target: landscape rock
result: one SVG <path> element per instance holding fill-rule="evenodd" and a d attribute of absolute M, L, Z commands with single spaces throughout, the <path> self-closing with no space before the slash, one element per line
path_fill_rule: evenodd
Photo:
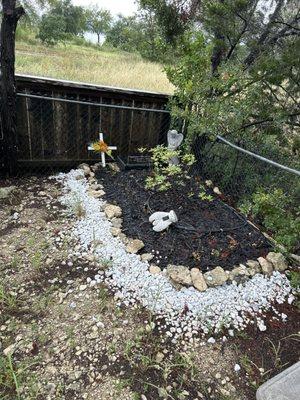
<path fill-rule="evenodd" d="M 105 195 L 105 192 L 102 190 L 90 190 L 89 189 L 88 194 L 91 196 L 95 198 L 99 198 Z"/>
<path fill-rule="evenodd" d="M 273 267 L 271 263 L 269 261 L 262 257 L 260 257 L 259 256 L 258 261 L 261 267 L 263 273 L 269 276 L 271 275 L 273 271 Z"/>
<path fill-rule="evenodd" d="M 9 187 L 4 187 L 0 188 L 0 200 L 9 200 L 14 194 L 17 190 L 17 187 L 15 186 L 7 186 Z"/>
<path fill-rule="evenodd" d="M 214 187 L 213 190 L 213 191 L 216 195 L 221 196 L 222 194 L 219 188 L 218 187 Z"/>
<path fill-rule="evenodd" d="M 122 218 L 113 218 L 111 221 L 113 227 L 116 228 L 121 228 L 122 226 L 123 221 Z"/>
<path fill-rule="evenodd" d="M 256 274 L 261 272 L 261 268 L 259 262 L 257 261 L 252 260 L 248 260 L 246 264 L 246 265 L 248 268 L 248 269 L 250 276 L 254 276 Z"/>
<path fill-rule="evenodd" d="M 99 162 L 97 163 L 95 163 L 95 164 L 91 166 L 91 170 L 94 172 L 97 172 L 95 171 L 99 170 L 99 168 L 103 165 Z"/>
<path fill-rule="evenodd" d="M 229 278 L 230 280 L 234 280 L 238 283 L 241 283 L 247 279 L 250 275 L 249 271 L 246 266 L 241 264 L 239 267 L 235 267 L 229 274 Z"/>
<path fill-rule="evenodd" d="M 121 229 L 119 228 L 113 227 L 110 229 L 110 233 L 111 232 L 113 236 L 119 236 L 121 233 Z"/>
<path fill-rule="evenodd" d="M 126 251 L 130 253 L 135 254 L 139 251 L 144 247 L 144 243 L 141 240 L 137 239 L 133 239 L 135 240 L 130 240 L 126 247 Z"/>
<path fill-rule="evenodd" d="M 167 268 L 167 274 L 171 280 L 175 283 L 187 286 L 191 286 L 193 282 L 192 281 L 191 273 L 189 269 L 188 268 L 184 266 L 168 265 Z"/>
<path fill-rule="evenodd" d="M 300 266 L 300 256 L 295 254 L 292 254 L 290 255 L 293 261 L 299 266 Z"/>
<path fill-rule="evenodd" d="M 207 284 L 202 273 L 201 272 L 198 268 L 192 268 L 191 270 L 191 274 L 192 282 L 195 288 L 200 291 L 202 292 L 206 290 L 207 290 Z"/>
<path fill-rule="evenodd" d="M 151 261 L 154 257 L 154 255 L 150 253 L 145 253 L 141 255 L 141 259 L 143 262 L 147 262 Z"/>
<path fill-rule="evenodd" d="M 117 173 L 120 172 L 120 168 L 117 163 L 109 163 L 108 166 L 110 170 Z"/>
<path fill-rule="evenodd" d="M 13 344 L 9 346 L 3 350 L 3 353 L 6 357 L 13 354 L 15 352 L 16 348 L 16 344 L 14 342 Z"/>
<path fill-rule="evenodd" d="M 154 275 L 159 274 L 162 272 L 160 268 L 161 267 L 159 267 L 155 265 L 150 265 L 149 270 L 150 273 Z"/>
<path fill-rule="evenodd" d="M 83 163 L 79 165 L 78 168 L 79 169 L 83 170 L 85 176 L 89 176 L 91 174 L 91 170 L 88 164 L 84 163 Z"/>
<path fill-rule="evenodd" d="M 156 354 L 155 360 L 158 364 L 162 362 L 164 358 L 165 357 L 163 353 L 159 352 Z"/>
<path fill-rule="evenodd" d="M 205 280 L 208 286 L 214 287 L 215 286 L 219 286 L 225 283 L 229 278 L 228 274 L 226 274 L 226 273 L 222 267 L 217 267 L 213 269 L 213 270 L 206 273 L 204 275 Z"/>
<path fill-rule="evenodd" d="M 116 218 L 121 217 L 122 213 L 122 209 L 118 206 L 110 204 L 109 204 L 105 206 L 104 211 L 108 219 Z"/>
<path fill-rule="evenodd" d="M 266 259 L 273 265 L 274 270 L 282 272 L 286 270 L 288 267 L 288 265 L 285 258 L 283 254 L 279 253 L 271 252 L 267 255 Z"/>

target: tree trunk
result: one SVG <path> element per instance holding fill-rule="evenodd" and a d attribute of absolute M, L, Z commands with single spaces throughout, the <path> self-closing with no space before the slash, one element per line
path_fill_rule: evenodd
<path fill-rule="evenodd" d="M 100 44 L 100 33 L 97 33 L 98 43 L 99 46 Z"/>
<path fill-rule="evenodd" d="M 2 9 L 3 11 L 1 29 L 1 44 L 0 57 L 1 79 L 1 113 L 0 113 L 4 144 L 4 165 L 11 175 L 15 172 L 16 168 L 18 147 L 17 143 L 16 124 L 16 119 L 17 115 L 16 110 L 16 95 L 15 72 L 15 34 L 18 21 L 25 12 L 23 7 L 16 7 L 16 0 L 2 0 Z"/>

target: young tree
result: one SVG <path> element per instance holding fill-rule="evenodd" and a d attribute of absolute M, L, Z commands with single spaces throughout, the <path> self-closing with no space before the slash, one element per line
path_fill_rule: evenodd
<path fill-rule="evenodd" d="M 71 0 L 51 0 L 49 11 L 43 14 L 40 24 L 38 37 L 46 44 L 54 44 L 65 39 L 69 36 L 74 36 L 83 35 L 86 28 L 86 17 L 85 10 L 81 7 L 72 5 Z"/>
<path fill-rule="evenodd" d="M 45 13 L 42 17 L 39 27 L 39 31 L 38 38 L 44 43 L 48 45 L 54 45 L 61 41 L 64 41 L 66 37 L 66 23 L 63 15 L 57 15 L 50 13 Z"/>
<path fill-rule="evenodd" d="M 16 168 L 17 154 L 18 148 L 16 132 L 16 94 L 15 71 L 15 35 L 17 24 L 22 15 L 25 13 L 23 7 L 16 7 L 16 0 L 2 0 L 2 12 L 1 35 L 1 52 L 0 56 L 1 78 L 1 126 L 4 138 L 4 144 L 5 148 L 4 157 L 4 163 L 12 175 Z"/>
<path fill-rule="evenodd" d="M 126 17 L 122 15 L 119 15 L 116 21 L 112 24 L 111 28 L 107 31 L 106 38 L 106 42 L 112 46 L 129 52 L 134 52 L 139 51 L 141 43 L 143 39 L 142 34 L 142 29 L 141 25 L 138 20 L 134 17 Z"/>
<path fill-rule="evenodd" d="M 49 13 L 59 17 L 63 17 L 65 23 L 64 25 L 65 29 L 65 33 L 76 36 L 83 34 L 86 28 L 86 14 L 84 8 L 80 6 L 74 6 L 70 0 L 55 0 L 52 7 L 50 9 Z"/>
<path fill-rule="evenodd" d="M 87 16 L 87 27 L 88 31 L 97 34 L 98 44 L 100 44 L 100 39 L 102 34 L 106 34 L 110 28 L 112 20 L 112 16 L 108 10 L 100 9 L 99 7 L 95 6 L 87 10 L 86 14 Z"/>

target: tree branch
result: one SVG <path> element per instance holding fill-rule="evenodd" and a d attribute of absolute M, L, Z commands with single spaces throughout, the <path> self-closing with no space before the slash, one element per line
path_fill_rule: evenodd
<path fill-rule="evenodd" d="M 278 17 L 279 16 L 283 6 L 284 6 L 285 0 L 279 0 L 276 7 L 267 24 L 265 29 L 262 33 L 257 41 L 257 42 L 253 49 L 245 59 L 244 62 L 245 67 L 247 68 L 252 65 L 255 60 L 259 55 L 261 52 L 264 45 L 271 33 L 274 22 Z"/>

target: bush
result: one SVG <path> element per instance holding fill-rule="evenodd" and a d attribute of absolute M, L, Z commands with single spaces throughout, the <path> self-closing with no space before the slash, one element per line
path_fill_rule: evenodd
<path fill-rule="evenodd" d="M 36 34 L 35 30 L 30 27 L 23 25 L 18 25 L 16 32 L 16 41 L 20 41 L 25 42 L 31 45 L 35 45 L 39 42 L 38 41 L 36 38 Z"/>
<path fill-rule="evenodd" d="M 251 207 L 248 201 L 244 203 L 244 209 L 248 209 L 259 222 L 268 230 L 273 234 L 275 240 L 280 244 L 284 245 L 289 251 L 293 251 L 299 247 L 300 243 L 300 207 L 293 204 L 293 199 L 285 194 L 282 189 L 274 189 L 268 192 L 261 189 L 252 196 L 252 203 Z"/>

